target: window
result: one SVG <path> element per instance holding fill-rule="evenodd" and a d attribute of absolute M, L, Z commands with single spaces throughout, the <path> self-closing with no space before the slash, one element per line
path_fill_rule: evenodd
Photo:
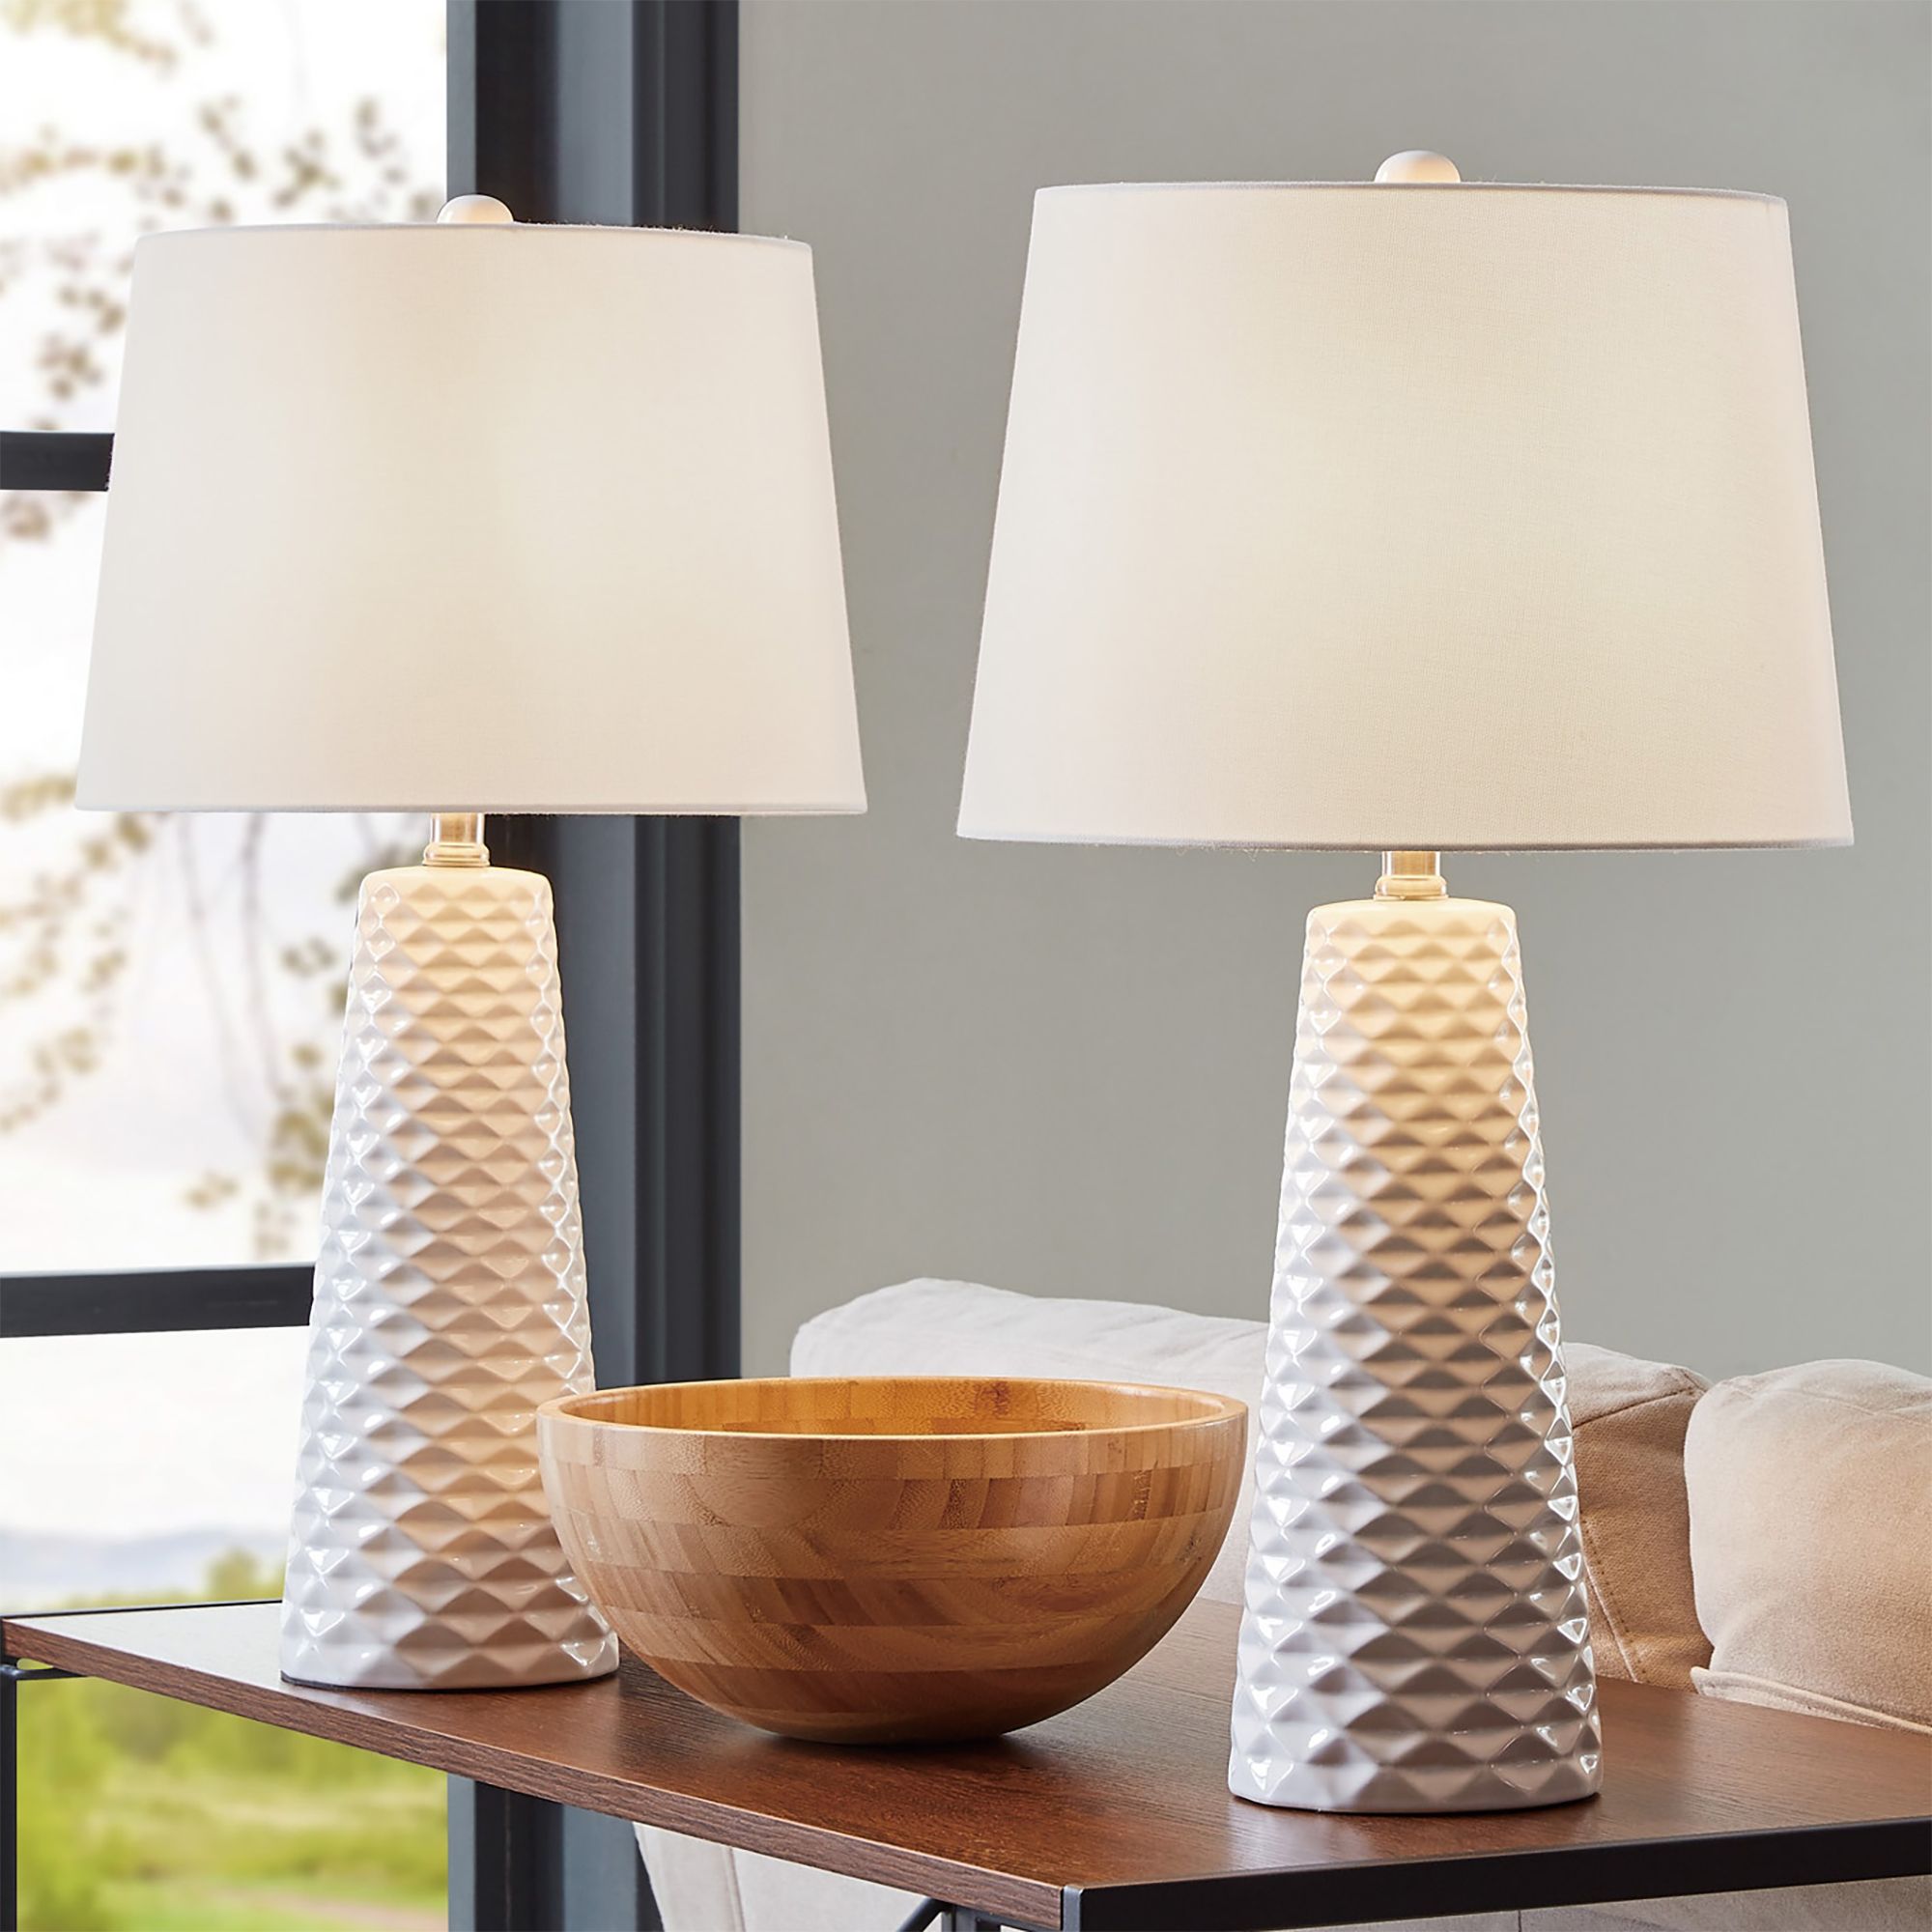
<path fill-rule="evenodd" d="M 0 712 L 0 1152 L 8 1179 L 0 1268 L 33 1272 L 300 1260 L 310 1256 L 355 882 L 421 839 L 413 825 L 377 818 L 79 814 L 70 807 L 104 498 L 23 493 L 0 499 L 0 623 L 11 693 Z M 441 201 L 444 65 L 440 0 L 398 1 L 53 6 L 25 0 L 0 13 L 0 418 L 7 428 L 111 429 L 132 243 L 143 231 L 224 221 L 426 218 Z"/>
<path fill-rule="evenodd" d="M 77 1273 L 37 1288 L 55 1303 L 100 1272 L 287 1262 L 298 1306 L 315 1221 L 356 879 L 421 841 L 414 824 L 387 818 L 78 814 L 71 803 L 103 504 L 99 496 L 0 495 L 0 640 L 8 680 L 0 740 L 0 1318 L 12 1276 Z M 83 6 L 16 0 L 0 8 L 0 428 L 111 430 L 131 249 L 144 231 L 210 222 L 426 218 L 443 198 L 444 30 L 442 0 L 95 0 Z M 21 1923 L 44 1928 L 439 1925 L 444 1920 L 444 1780 L 432 1774 L 96 1683 L 52 1685 L 19 1700 Z M 299 1327 L 22 1338 L 1 1321 L 0 1601 L 8 1608 L 277 1593 L 304 1335 Z"/>
<path fill-rule="evenodd" d="M 556 884 L 565 1004 L 579 1049 L 572 1081 L 599 1370 L 605 1383 L 728 1375 L 738 1368 L 738 831 L 731 820 L 510 820 L 492 826 L 497 858 L 547 869 Z M 24 212 L 45 165 L 16 187 L 14 155 L 44 135 L 49 104 L 94 112 L 89 90 L 202 77 L 168 126 L 177 139 L 223 146 L 239 116 L 306 185 L 282 209 L 326 215 L 304 129 L 322 114 L 395 189 L 440 171 L 427 133 L 444 122 L 440 21 L 429 0 L 0 0 L 0 429 L 111 427 L 111 384 L 86 367 L 58 398 L 21 387 L 44 350 L 6 295 L 41 236 Z M 736 221 L 737 67 L 735 1 L 447 0 L 449 190 L 497 193 L 527 218 L 731 227 Z M 412 1807 L 440 1804 L 441 1785 L 380 1788 L 381 1857 L 346 1813 L 311 1813 L 306 1831 L 270 1832 L 246 1804 L 223 1845 L 164 1811 L 168 1784 L 220 1756 L 205 1739 L 180 1742 L 153 1713 L 117 1719 L 124 1740 L 104 1754 L 94 1730 L 24 1738 L 17 1794 L 39 1923 L 182 1927 L 425 1923 L 443 1852 Z M 190 1401 L 216 1402 L 242 1377 L 256 1416 L 272 1417 L 276 1349 L 306 1317 L 312 1191 L 235 1164 L 211 1168 L 197 1159 L 156 1169 L 151 1191 L 191 1235 L 169 1252 L 135 1232 L 116 1250 L 98 1227 L 84 1233 L 103 1260 L 50 1274 L 0 1240 L 0 1374 L 87 1380 L 94 1346 L 124 1348 L 150 1372 L 147 1418 L 101 1469 L 173 1442 Z M 657 1923 L 627 1826 L 537 1800 L 449 1780 L 449 1922 L 610 1929 Z M 0 644 L 11 703 L 35 705 L 33 768 L 58 786 L 62 703 L 71 759 L 78 675 L 92 601 L 91 561 L 73 556 L 70 587 L 29 605 L 21 585 L 59 557 L 54 532 L 84 528 L 98 502 L 24 495 L 0 501 Z M 119 1801 L 153 1803 L 140 1842 L 160 1862 L 138 1896 L 117 1879 L 87 1893 L 67 1888 L 71 1849 L 32 1864 L 33 1849 L 86 1821 L 111 1849 Z M 361 1778 L 412 1775 L 367 1764 L 317 1774 L 304 1754 L 280 1763 L 275 1790 L 349 1798 Z M 30 610 L 36 624 L 69 624 L 69 696 L 45 696 L 56 656 L 23 667 Z M 319 866 L 287 903 L 349 936 L 323 902 L 364 863 L 357 842 L 336 873 Z M 56 828 L 65 799 L 42 795 L 0 808 L 0 906 L 11 893 L 8 832 L 16 821 Z M 212 1474 L 273 1483 L 289 1449 L 239 1446 Z M 93 1220 L 107 1218 L 92 1143 L 75 1135 L 71 1185 Z M 108 366 L 126 271 L 83 352 Z M 110 1690 L 57 1682 L 14 1698 L 26 1730 L 37 1703 Z M 0 1083 L 27 1009 L 0 1007 Z M 8 1192 L 30 1129 L 0 1139 L 0 1187 Z M 33 1470 L 0 1465 L 0 1525 Z M 289 973 L 290 1032 L 264 1031 L 292 1049 L 307 1020 Z M 182 1115 L 184 1140 L 209 1132 L 207 1090 Z M 277 1873 L 237 1861 L 236 1837 L 258 1839 Z M 295 1865 L 336 1888 L 322 1898 L 281 1883 Z M 99 160 L 108 173 L 139 172 L 149 159 L 118 151 Z M 120 1786 L 58 1782 L 112 1771 L 146 1766 Z M 82 1036 L 73 1074 L 108 1090 Z M 200 1589 L 225 1588 L 243 1573 L 223 1556 Z M 229 1490 L 232 1524 L 246 1529 L 251 1492 Z M 270 1782 L 237 1746 L 250 1793 L 265 1797 Z M 320 822 L 275 820 L 255 835 L 265 842 Z M 212 1171 L 218 1199 L 180 1203 Z M 324 1018 L 325 1081 L 335 1052 L 333 1011 Z M 358 118 L 354 103 L 370 94 L 394 112 Z M 211 127 L 188 102 L 225 101 Z M 261 163 L 228 164 L 258 189 Z M 0 916 L 0 980 L 12 972 Z M 0 734 L 0 787 L 14 766 Z M 259 1161 L 259 1132 L 240 1144 Z"/>

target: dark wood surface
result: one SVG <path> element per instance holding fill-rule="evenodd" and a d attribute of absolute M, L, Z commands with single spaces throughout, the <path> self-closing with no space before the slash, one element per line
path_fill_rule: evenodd
<path fill-rule="evenodd" d="M 1614 1682 L 1602 1686 L 1607 1774 L 1603 1796 L 1578 1804 L 1510 1813 L 1413 1818 L 1326 1815 L 1266 1809 L 1231 1798 L 1224 1780 L 1236 1612 L 1198 1603 L 1153 1657 L 1090 1702 L 1021 1734 L 980 1746 L 888 1748 L 808 1745 L 768 1738 L 696 1705 L 627 1657 L 621 1677 L 584 1686 L 507 1692 L 335 1692 L 280 1681 L 271 1605 L 7 1619 L 0 1635 L 8 1653 L 342 1742 L 506 1787 L 933 1895 L 1026 1924 L 1054 1928 L 1269 1927 L 1897 1875 L 1926 1868 L 1932 1741 Z"/>

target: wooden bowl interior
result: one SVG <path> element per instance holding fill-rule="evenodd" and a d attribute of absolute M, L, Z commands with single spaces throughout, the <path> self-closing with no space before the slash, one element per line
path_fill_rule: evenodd
<path fill-rule="evenodd" d="M 584 1395 L 557 1404 L 557 1411 L 585 1421 L 644 1429 L 753 1435 L 907 1437 L 1003 1435 L 1150 1428 L 1213 1422 L 1240 1412 L 1240 1405 L 1202 1392 L 1152 1385 L 980 1378 L 753 1378 L 749 1379 L 626 1388 Z"/>

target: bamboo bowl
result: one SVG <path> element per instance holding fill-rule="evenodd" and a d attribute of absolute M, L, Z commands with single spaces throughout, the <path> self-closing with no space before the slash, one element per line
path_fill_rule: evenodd
<path fill-rule="evenodd" d="M 539 1411 L 540 1464 L 558 1533 L 578 1577 L 627 1645 L 679 1690 L 744 1721 L 785 1736 L 845 1743 L 981 1738 L 1036 1722 L 1093 1695 L 1141 1658 L 1176 1620 L 1203 1581 L 1230 1523 L 1244 1456 L 1244 1406 L 1211 1394 L 1146 1385 L 1043 1380 L 888 1378 L 717 1381 L 630 1388 L 554 1399 Z"/>

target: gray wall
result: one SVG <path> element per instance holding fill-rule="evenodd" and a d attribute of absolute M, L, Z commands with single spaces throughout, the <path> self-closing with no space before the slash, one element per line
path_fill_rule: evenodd
<path fill-rule="evenodd" d="M 1850 852 L 1470 858 L 1451 864 L 1452 890 L 1512 901 L 1523 935 L 1568 1333 L 1721 1374 L 1836 1353 L 1928 1366 L 1928 967 L 1927 10 L 1918 4 L 1520 0 L 749 0 L 744 24 L 743 225 L 814 243 L 871 809 L 865 820 L 751 824 L 746 837 L 747 1367 L 775 1372 L 800 1320 L 857 1292 L 919 1272 L 1264 1316 L 1302 923 L 1308 904 L 1370 890 L 1373 859 L 975 845 L 952 833 L 1032 193 L 1040 184 L 1114 179 L 1366 177 L 1391 150 L 1435 146 L 1478 178 L 1752 187 L 1791 202 L 1858 838 Z"/>

